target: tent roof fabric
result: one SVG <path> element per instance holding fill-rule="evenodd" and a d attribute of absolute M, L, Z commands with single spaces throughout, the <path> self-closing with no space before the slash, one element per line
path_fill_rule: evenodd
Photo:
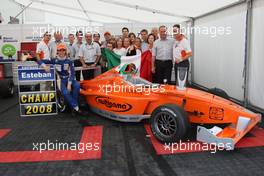
<path fill-rule="evenodd" d="M 66 0 L 12 0 L 15 2 L 27 6 L 32 1 L 34 2 L 29 7 L 29 9 L 40 10 L 44 11 L 46 15 L 46 23 L 52 23 L 61 15 L 63 21 L 64 19 L 66 24 L 69 20 L 64 18 L 75 18 L 84 22 L 111 23 L 135 23 L 139 22 L 144 23 L 177 23 L 189 20 L 192 17 L 196 17 L 209 12 L 220 8 L 239 1 L 240 0 L 183 0 L 185 1 L 179 0 L 123 0 Z"/>

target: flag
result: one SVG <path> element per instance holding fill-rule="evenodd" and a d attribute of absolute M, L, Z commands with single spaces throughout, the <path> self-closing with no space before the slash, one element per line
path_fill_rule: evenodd
<path fill-rule="evenodd" d="M 124 74 L 130 71 L 131 70 L 127 68 L 133 68 L 134 72 L 135 72 L 141 77 L 151 82 L 152 80 L 152 73 L 151 69 L 152 65 L 152 53 L 148 50 L 141 54 L 142 55 L 128 56 L 121 56 L 105 48 L 103 48 L 102 51 L 102 56 L 107 60 L 108 64 L 108 70 L 112 69 L 113 67 L 117 67 L 116 70 Z M 132 65 L 133 63 L 133 67 Z M 134 68 L 135 66 L 135 70 Z"/>
<path fill-rule="evenodd" d="M 112 68 L 117 66 L 120 65 L 121 60 L 120 62 L 120 60 L 121 56 L 109 50 L 110 49 L 103 48 L 102 51 L 102 57 L 106 59 L 107 60 L 107 64 L 108 70 L 112 69 Z"/>
<path fill-rule="evenodd" d="M 136 55 L 132 56 L 122 56 L 120 60 L 121 60 L 121 61 L 120 65 L 115 69 L 122 74 L 126 74 L 130 72 L 138 75 L 139 77 L 140 73 L 141 57 L 141 55 Z M 132 70 L 129 69 L 132 68 Z"/>
<path fill-rule="evenodd" d="M 140 77 L 145 79 L 151 82 L 152 82 L 152 54 L 150 50 L 146 50 L 148 51 L 143 52 L 141 56 L 141 62 L 140 73 Z"/>

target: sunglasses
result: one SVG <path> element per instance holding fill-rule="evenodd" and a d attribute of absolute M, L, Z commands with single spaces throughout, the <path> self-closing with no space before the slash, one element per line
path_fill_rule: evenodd
<path fill-rule="evenodd" d="M 56 50 L 59 51 L 67 51 L 64 49 L 59 49 L 61 50 Z"/>
<path fill-rule="evenodd" d="M 44 36 L 51 37 L 51 35 L 50 35 L 46 35 Z"/>

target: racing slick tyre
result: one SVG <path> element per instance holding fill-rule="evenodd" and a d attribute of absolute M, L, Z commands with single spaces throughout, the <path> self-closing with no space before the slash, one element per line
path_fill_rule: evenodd
<path fill-rule="evenodd" d="M 218 88 L 211 88 L 210 90 L 209 88 L 209 93 L 213 94 L 226 99 L 230 99 L 229 95 L 223 90 Z"/>
<path fill-rule="evenodd" d="M 14 84 L 12 80 L 13 79 L 4 79 L 6 80 L 2 80 L 0 83 L 0 93 L 1 97 L 8 98 L 8 97 L 12 97 L 14 94 Z"/>
<path fill-rule="evenodd" d="M 164 143 L 169 142 L 175 142 L 181 139 L 185 136 L 189 126 L 188 118 L 187 114 L 183 109 L 176 105 L 172 104 L 167 104 L 158 107 L 154 110 L 151 116 L 151 129 L 154 136 L 160 141 Z"/>

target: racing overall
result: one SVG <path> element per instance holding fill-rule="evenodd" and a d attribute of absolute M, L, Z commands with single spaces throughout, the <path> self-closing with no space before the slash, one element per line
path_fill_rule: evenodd
<path fill-rule="evenodd" d="M 57 73 L 61 81 L 61 92 L 69 105 L 70 105 L 72 109 L 79 109 L 78 104 L 78 99 L 80 88 L 80 84 L 75 80 L 74 69 L 74 65 L 72 61 L 68 58 L 64 57 L 65 58 L 61 58 L 59 57 L 54 59 L 48 60 L 39 60 L 38 63 L 39 65 L 46 64 L 51 64 L 55 66 L 56 73 Z M 72 85 L 72 89 L 71 91 L 72 93 L 69 92 L 67 88 L 68 83 L 71 83 Z"/>

